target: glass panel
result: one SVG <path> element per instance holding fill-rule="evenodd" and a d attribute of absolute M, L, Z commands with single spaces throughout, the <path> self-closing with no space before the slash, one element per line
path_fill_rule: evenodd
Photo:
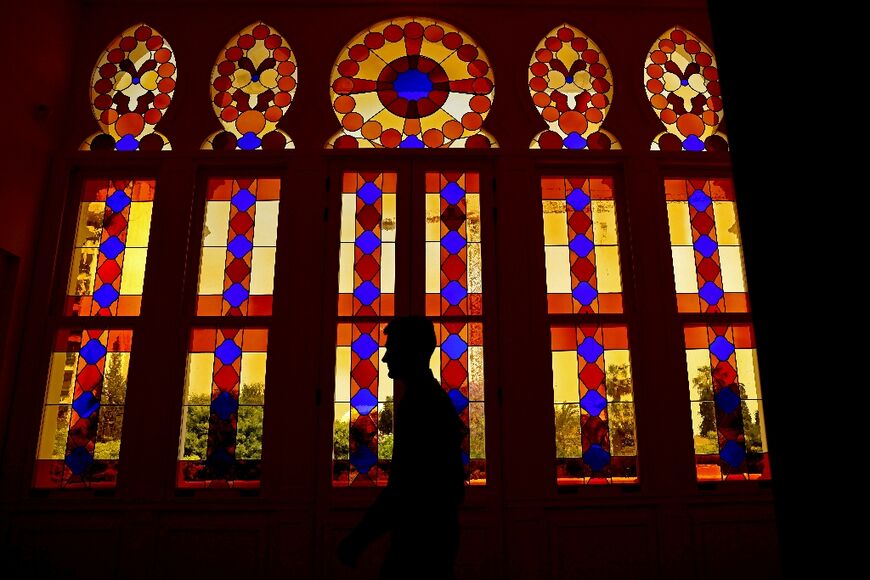
<path fill-rule="evenodd" d="M 770 471 L 767 455 L 767 447 L 753 331 L 751 324 L 736 323 L 717 325 L 690 324 L 684 327 L 697 472 L 698 481 L 729 479 L 770 479 Z"/>
<path fill-rule="evenodd" d="M 83 184 L 76 229 L 75 242 L 64 309 L 64 314 L 70 316 L 137 316 L 140 312 L 155 185 L 154 180 L 138 180 L 87 179 Z"/>
<path fill-rule="evenodd" d="M 200 316 L 216 315 L 235 316 L 271 315 L 280 186 L 280 180 L 268 178 L 228 179 L 210 178 L 207 184 L 207 195 L 198 284 L 196 314 Z"/>
<path fill-rule="evenodd" d="M 749 312 L 749 307 L 732 181 L 724 178 L 705 179 L 666 179 L 665 184 L 678 308 L 679 312 Z"/>
<path fill-rule="evenodd" d="M 262 442 L 268 334 L 266 329 L 258 328 L 234 329 L 197 328 L 192 330 L 186 375 L 177 478 L 177 486 L 186 488 L 259 487 Z"/>
<path fill-rule="evenodd" d="M 636 483 L 638 479 L 637 468 L 637 451 L 632 378 L 626 325 L 606 324 L 551 324 L 551 353 L 552 357 L 557 465 L 557 481 L 559 485 L 576 484 Z"/>
<path fill-rule="evenodd" d="M 549 313 L 553 314 L 576 313 L 622 313 L 622 286 L 612 178 L 596 177 L 545 177 L 541 180 Z"/>
<path fill-rule="evenodd" d="M 113 330 L 88 328 L 83 330 L 65 330 L 57 333 L 50 366 L 33 486 L 39 488 L 115 487 L 120 453 L 122 424 L 132 337 L 132 330 Z"/>

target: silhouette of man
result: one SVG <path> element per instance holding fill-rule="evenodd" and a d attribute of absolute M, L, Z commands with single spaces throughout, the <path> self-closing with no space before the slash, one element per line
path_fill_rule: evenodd
<path fill-rule="evenodd" d="M 396 318 L 386 326 L 386 352 L 382 360 L 387 364 L 390 377 L 404 383 L 405 392 L 395 411 L 394 445 L 391 469 L 388 484 L 360 522 L 338 546 L 338 557 L 344 563 L 354 568 L 361 553 L 373 540 L 391 530 L 391 541 L 380 575 L 381 580 L 401 578 L 451 579 L 459 542 L 458 506 L 464 499 L 464 470 L 460 446 L 467 429 L 459 418 L 451 401 L 429 369 L 429 361 L 437 343 L 432 321 L 422 317 Z"/>

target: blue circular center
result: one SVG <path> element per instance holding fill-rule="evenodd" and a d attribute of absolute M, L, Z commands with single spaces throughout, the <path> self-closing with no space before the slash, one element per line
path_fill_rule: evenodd
<path fill-rule="evenodd" d="M 256 82 L 259 81 L 260 77 L 259 73 L 254 73 L 251 78 L 252 80 L 252 81 Z"/>
<path fill-rule="evenodd" d="M 574 77 L 569 75 L 569 76 L 566 77 L 565 80 L 567 83 L 573 83 L 574 81 Z"/>
<path fill-rule="evenodd" d="M 134 85 L 138 85 L 140 82 L 140 78 L 138 77 L 134 77 L 132 78 L 132 82 Z"/>
<path fill-rule="evenodd" d="M 428 97 L 433 85 L 428 75 L 416 69 L 411 69 L 398 74 L 397 78 L 393 82 L 393 87 L 400 97 L 409 100 L 417 100 Z"/>
<path fill-rule="evenodd" d="M 681 85 L 684 86 L 688 86 L 689 82 L 688 79 L 682 79 L 681 81 Z"/>

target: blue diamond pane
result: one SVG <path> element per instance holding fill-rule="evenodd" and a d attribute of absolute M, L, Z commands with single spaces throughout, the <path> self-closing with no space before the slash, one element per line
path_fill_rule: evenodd
<path fill-rule="evenodd" d="M 573 297 L 583 306 L 590 306 L 598 296 L 597 290 L 587 282 L 583 281 L 577 285 L 572 292 Z"/>
<path fill-rule="evenodd" d="M 371 204 L 378 200 L 381 197 L 382 193 L 381 189 L 371 182 L 367 182 L 357 191 L 357 196 L 366 204 Z"/>
<path fill-rule="evenodd" d="M 712 203 L 711 199 L 702 189 L 697 189 L 689 196 L 688 200 L 692 207 L 701 212 L 705 212 Z"/>
<path fill-rule="evenodd" d="M 594 471 L 600 471 L 606 467 L 609 463 L 611 458 L 610 454 L 599 445 L 593 444 L 582 456 L 583 461 Z"/>
<path fill-rule="evenodd" d="M 249 297 L 249 292 L 245 287 L 238 283 L 234 283 L 224 291 L 223 296 L 226 301 L 234 308 L 240 307 Z"/>
<path fill-rule="evenodd" d="M 367 415 L 378 405 L 377 397 L 371 393 L 368 389 L 360 389 L 351 399 L 351 405 L 362 415 Z"/>
<path fill-rule="evenodd" d="M 93 295 L 94 300 L 103 308 L 107 308 L 119 298 L 119 293 L 116 288 L 110 284 L 103 284 L 100 288 L 95 291 Z"/>
<path fill-rule="evenodd" d="M 360 303 L 366 306 L 370 306 L 380 295 L 379 288 L 369 281 L 365 281 L 356 288 L 353 293 L 356 298 L 360 301 Z"/>
<path fill-rule="evenodd" d="M 597 390 L 589 390 L 585 396 L 580 401 L 580 406 L 592 416 L 597 417 L 607 405 L 606 398 L 601 395 Z"/>
<path fill-rule="evenodd" d="M 230 365 L 241 356 L 242 352 L 241 348 L 231 339 L 225 339 L 215 350 L 215 354 L 223 364 Z"/>
<path fill-rule="evenodd" d="M 740 403 L 740 396 L 728 387 L 722 387 L 714 397 L 715 402 L 717 407 L 724 412 L 729 414 L 736 410 Z"/>
<path fill-rule="evenodd" d="M 459 359 L 468 349 L 467 343 L 457 334 L 450 334 L 447 339 L 442 342 L 441 347 L 442 352 L 444 352 L 453 360 Z"/>
<path fill-rule="evenodd" d="M 566 197 L 567 203 L 576 211 L 583 210 L 590 202 L 590 198 L 581 188 L 576 188 L 570 192 Z"/>
<path fill-rule="evenodd" d="M 704 258 L 710 258 L 716 251 L 719 245 L 707 235 L 705 234 L 699 237 L 694 243 L 694 249 L 700 253 Z"/>
<path fill-rule="evenodd" d="M 581 234 L 574 237 L 569 243 L 569 247 L 578 257 L 585 257 L 593 250 L 594 246 L 593 242 L 584 235 Z"/>
<path fill-rule="evenodd" d="M 467 397 L 463 395 L 459 389 L 453 389 L 448 392 L 448 395 L 452 402 L 457 413 L 460 413 L 467 407 L 469 402 Z"/>
<path fill-rule="evenodd" d="M 211 402 L 211 412 L 217 414 L 221 420 L 228 420 L 232 414 L 236 412 L 238 408 L 238 402 L 229 392 L 223 391 Z"/>
<path fill-rule="evenodd" d="M 425 144 L 415 135 L 412 135 L 407 137 L 400 143 L 399 148 L 425 148 Z"/>
<path fill-rule="evenodd" d="M 454 205 L 460 202 L 466 193 L 465 190 L 460 187 L 456 182 L 450 182 L 441 190 L 441 197 L 450 204 Z"/>
<path fill-rule="evenodd" d="M 256 197 L 247 189 L 241 189 L 233 195 L 230 202 L 240 211 L 245 212 L 256 202 Z"/>
<path fill-rule="evenodd" d="M 258 148 L 261 144 L 261 139 L 257 137 L 256 133 L 250 132 L 246 132 L 237 142 L 238 147 L 243 150 L 253 150 Z"/>
<path fill-rule="evenodd" d="M 95 364 L 106 355 L 107 349 L 99 340 L 91 339 L 80 349 L 80 356 L 89 364 Z"/>
<path fill-rule="evenodd" d="M 101 243 L 100 250 L 108 259 L 115 259 L 119 254 L 125 250 L 125 245 L 117 236 L 111 236 Z"/>
<path fill-rule="evenodd" d="M 462 451 L 462 457 L 463 465 L 466 466 L 470 463 L 470 456 L 468 452 L 464 451 Z"/>
<path fill-rule="evenodd" d="M 447 300 L 450 305 L 455 306 L 459 305 L 462 300 L 467 296 L 467 292 L 466 288 L 462 286 L 462 284 L 456 281 L 451 281 L 442 289 L 441 294 L 443 298 Z"/>
<path fill-rule="evenodd" d="M 566 148 L 576 150 L 580 150 L 586 147 L 587 141 L 581 135 L 576 132 L 572 132 L 562 140 Z"/>
<path fill-rule="evenodd" d="M 580 345 L 579 345 L 577 350 L 579 355 L 583 357 L 586 362 L 591 363 L 597 361 L 599 357 L 603 354 L 604 349 L 593 337 L 586 337 Z"/>
<path fill-rule="evenodd" d="M 132 151 L 137 149 L 140 143 L 131 135 L 126 135 L 116 142 L 115 146 L 117 150 L 122 151 Z"/>
<path fill-rule="evenodd" d="M 108 197 L 105 204 L 115 213 L 119 213 L 125 209 L 131 202 L 131 198 L 122 190 L 116 190 L 113 194 Z"/>
<path fill-rule="evenodd" d="M 398 93 L 400 97 L 409 100 L 417 100 L 428 97 L 433 87 L 433 84 L 428 75 L 416 69 L 409 69 L 409 70 L 399 73 L 393 83 L 393 89 Z"/>
<path fill-rule="evenodd" d="M 252 242 L 244 235 L 237 235 L 227 244 L 227 248 L 235 258 L 240 259 L 247 255 L 252 250 L 253 246 Z"/>
<path fill-rule="evenodd" d="M 462 235 L 455 231 L 451 231 L 443 237 L 440 244 L 452 254 L 456 254 L 464 248 L 466 244 L 466 240 Z"/>
<path fill-rule="evenodd" d="M 699 296 L 709 304 L 712 305 L 718 304 L 724 294 L 721 288 L 713 282 L 707 281 L 699 291 Z"/>
<path fill-rule="evenodd" d="M 731 467 L 736 469 L 740 467 L 744 460 L 746 455 L 746 451 L 740 444 L 732 440 L 727 442 L 720 452 L 720 457 L 728 463 Z"/>
<path fill-rule="evenodd" d="M 720 360 L 728 360 L 735 350 L 734 345 L 725 338 L 721 336 L 717 336 L 715 340 L 710 345 L 709 350 Z"/>
<path fill-rule="evenodd" d="M 367 473 L 371 467 L 375 465 L 377 461 L 377 456 L 366 446 L 359 446 L 355 452 L 350 455 L 351 464 L 361 473 Z"/>
<path fill-rule="evenodd" d="M 381 242 L 378 236 L 372 232 L 367 230 L 358 237 L 356 241 L 356 246 L 365 254 L 370 254 L 380 246 Z"/>
<path fill-rule="evenodd" d="M 351 349 L 362 359 L 369 359 L 378 349 L 378 344 L 369 334 L 363 334 L 351 343 Z"/>
<path fill-rule="evenodd" d="M 704 151 L 704 144 L 696 135 L 691 135 L 683 141 L 683 149 L 690 151 Z"/>
<path fill-rule="evenodd" d="M 100 407 L 100 400 L 93 396 L 92 391 L 85 391 L 72 402 L 72 407 L 81 418 L 88 418 Z"/>
<path fill-rule="evenodd" d="M 74 475 L 81 475 L 94 461 L 92 456 L 83 445 L 73 449 L 65 458 L 65 462 Z"/>

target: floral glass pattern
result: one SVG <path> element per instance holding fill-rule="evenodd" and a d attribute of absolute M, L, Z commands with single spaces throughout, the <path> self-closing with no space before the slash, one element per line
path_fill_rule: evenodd
<path fill-rule="evenodd" d="M 171 102 L 176 83 L 177 71 L 173 50 L 164 37 L 148 25 L 141 24 L 129 28 L 111 42 L 100 56 L 93 71 L 90 93 L 93 113 L 102 131 L 87 138 L 79 149 L 86 150 L 113 150 L 122 151 L 145 150 L 167 150 L 172 148 L 166 137 L 155 131 L 155 126 L 162 118 Z"/>
<path fill-rule="evenodd" d="M 487 148 L 497 146 L 494 138 L 481 128 L 491 108 L 494 92 L 494 79 L 487 57 L 471 38 L 446 23 L 426 18 L 414 17 L 383 21 L 358 34 L 342 51 L 332 73 L 330 89 L 334 111 L 342 126 L 341 130 L 328 141 L 327 148 Z"/>
<path fill-rule="evenodd" d="M 535 136 L 531 144 L 532 149 L 612 150 L 621 148 L 615 136 L 602 128 L 613 97 L 613 78 L 608 62 L 599 47 L 580 30 L 568 24 L 563 24 L 550 32 L 535 49 L 529 67 L 528 80 L 533 102 L 549 128 Z"/>

